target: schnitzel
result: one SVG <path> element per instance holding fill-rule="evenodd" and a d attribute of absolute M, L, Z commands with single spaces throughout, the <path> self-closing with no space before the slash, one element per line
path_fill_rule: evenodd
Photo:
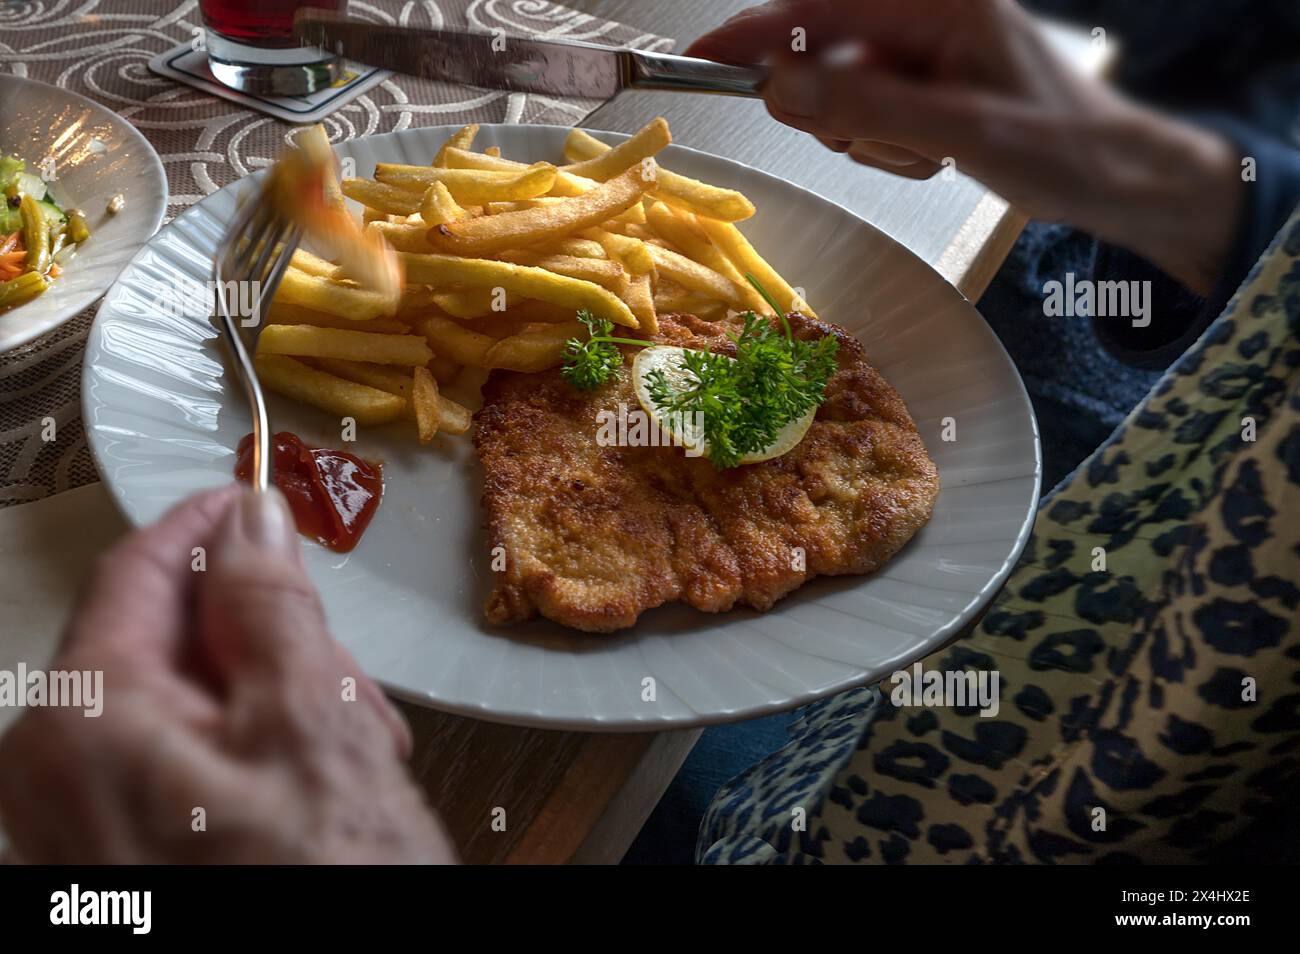
<path fill-rule="evenodd" d="M 475 444 L 484 468 L 489 546 L 505 560 L 485 610 L 491 623 L 521 622 L 538 614 L 583 631 L 608 632 L 631 626 L 643 611 L 676 599 L 713 613 L 741 604 L 764 610 L 814 576 L 871 573 L 884 565 L 929 519 L 940 487 L 936 470 L 899 395 L 866 361 L 861 343 L 839 326 L 793 313 L 788 317 L 794 336 L 811 340 L 832 333 L 838 340 L 838 369 L 826 386 L 826 397 L 804 439 L 781 458 L 725 470 L 672 446 L 602 446 L 596 439 L 599 412 L 639 407 L 632 388 L 630 347 L 615 378 L 594 392 L 577 391 L 555 369 L 538 374 L 494 371 L 483 389 L 484 405 L 476 416 Z M 734 355 L 735 345 L 725 334 L 734 326 L 685 315 L 662 316 L 656 342 Z"/>
<path fill-rule="evenodd" d="M 633 625 L 643 611 L 675 600 L 712 613 L 745 604 L 763 611 L 816 575 L 867 574 L 880 569 L 930 518 L 939 489 L 937 472 L 898 393 L 867 363 L 861 343 L 841 327 L 793 313 L 788 318 L 794 336 L 810 341 L 830 333 L 838 338 L 838 368 L 826 386 L 825 399 L 804 439 L 783 457 L 723 470 L 674 446 L 603 446 L 597 439 L 599 412 L 640 408 L 633 391 L 630 348 L 624 348 L 624 364 L 607 384 L 589 393 L 574 389 L 555 369 L 536 374 L 494 371 L 483 389 L 484 405 L 476 415 L 475 444 L 485 472 L 484 502 L 490 547 L 505 558 L 486 606 L 488 621 L 501 624 L 542 616 L 581 630 L 606 633 Z M 734 355 L 736 346 L 725 334 L 736 326 L 685 315 L 661 316 L 656 343 Z"/>

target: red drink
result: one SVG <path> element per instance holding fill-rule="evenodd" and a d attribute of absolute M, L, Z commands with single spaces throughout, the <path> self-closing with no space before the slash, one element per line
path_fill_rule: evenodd
<path fill-rule="evenodd" d="M 315 8 L 342 12 L 347 0 L 200 0 L 200 7 L 205 25 L 210 29 L 230 39 L 253 46 L 271 48 L 299 46 L 292 30 L 295 12 L 301 8 Z"/>
<path fill-rule="evenodd" d="M 341 59 L 315 46 L 304 45 L 293 33 L 295 13 L 301 9 L 319 9 L 345 14 L 348 0 L 200 0 L 199 5 L 206 28 L 205 41 L 210 70 L 216 79 L 229 87 L 258 96 L 302 96 L 329 87 L 341 74 Z"/>

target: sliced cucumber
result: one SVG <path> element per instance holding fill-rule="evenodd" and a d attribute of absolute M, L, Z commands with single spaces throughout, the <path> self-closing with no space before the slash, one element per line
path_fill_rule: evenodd
<path fill-rule="evenodd" d="M 51 232 L 62 230 L 67 223 L 67 216 L 54 201 L 48 190 L 47 184 L 40 176 L 26 171 L 23 161 L 7 156 L 0 156 L 0 183 L 4 183 L 4 191 L 19 196 L 29 196 L 37 202 L 38 209 L 46 221 Z M 19 208 L 10 206 L 6 200 L 0 203 L 0 235 L 9 233 L 23 226 Z"/>
<path fill-rule="evenodd" d="M 47 197 L 48 190 L 45 182 L 37 175 L 27 172 L 19 172 L 16 179 L 19 194 L 28 194 L 39 201 Z"/>
<path fill-rule="evenodd" d="M 40 210 L 46 219 L 52 231 L 61 229 L 67 220 L 66 214 L 51 200 L 47 198 L 38 202 Z"/>

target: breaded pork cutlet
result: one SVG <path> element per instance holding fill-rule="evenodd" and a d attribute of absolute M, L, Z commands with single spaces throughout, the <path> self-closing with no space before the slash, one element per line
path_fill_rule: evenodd
<path fill-rule="evenodd" d="M 632 387 L 631 347 L 617 376 L 593 392 L 579 392 L 555 369 L 538 374 L 494 371 L 483 389 L 484 405 L 476 416 L 475 442 L 485 475 L 484 501 L 490 547 L 502 547 L 506 562 L 485 608 L 491 623 L 512 623 L 540 615 L 582 631 L 607 632 L 631 626 L 644 611 L 676 599 L 707 612 L 723 612 L 741 603 L 762 611 L 816 575 L 866 574 L 881 568 L 930 518 L 939 489 L 937 472 L 898 393 L 867 362 L 860 342 L 840 327 L 793 313 L 788 318 L 795 336 L 811 340 L 830 333 L 839 338 L 838 369 L 826 387 L 826 397 L 803 441 L 782 457 L 725 470 L 672 446 L 600 446 L 598 412 L 640 409 Z M 661 317 L 657 342 L 735 355 L 728 325 L 677 314 Z"/>

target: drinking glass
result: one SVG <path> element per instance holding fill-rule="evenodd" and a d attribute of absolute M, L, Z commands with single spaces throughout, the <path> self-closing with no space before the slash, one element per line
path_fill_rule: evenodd
<path fill-rule="evenodd" d="M 229 87 L 255 95 L 304 95 L 330 86 L 341 75 L 342 59 L 317 47 L 300 45 L 293 32 L 294 14 L 301 8 L 317 8 L 345 13 L 347 0 L 200 0 L 199 6 L 206 29 L 205 43 L 211 71 L 218 80 Z"/>

